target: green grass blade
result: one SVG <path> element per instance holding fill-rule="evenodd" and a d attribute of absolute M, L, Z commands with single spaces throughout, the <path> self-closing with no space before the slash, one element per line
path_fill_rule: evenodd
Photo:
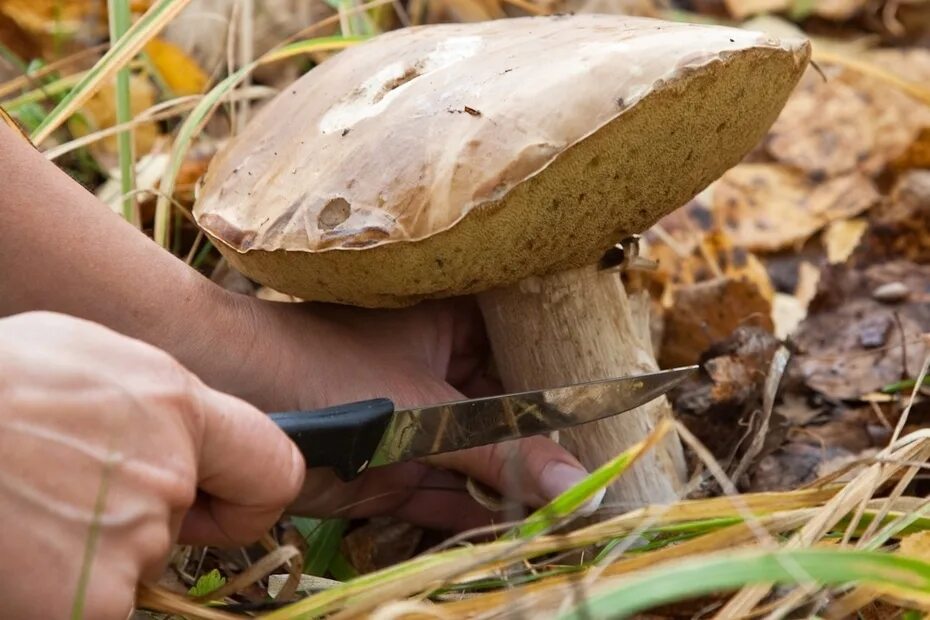
<path fill-rule="evenodd" d="M 85 617 L 84 608 L 86 601 L 86 595 L 89 585 L 102 527 L 102 521 L 106 506 L 106 502 L 110 487 L 111 478 L 117 459 L 111 451 L 104 465 L 97 494 L 94 505 L 93 516 L 85 542 L 85 546 L 80 569 L 74 602 L 71 611 L 71 620 L 81 620 Z"/>
<path fill-rule="evenodd" d="M 95 66 L 85 73 L 81 80 L 44 120 L 31 137 L 35 144 L 40 144 L 46 139 L 72 115 L 95 93 L 99 86 L 128 64 L 150 40 L 155 37 L 191 0 L 157 0 L 141 18 L 129 28 L 126 34 L 113 44 L 108 51 Z"/>
<path fill-rule="evenodd" d="M 323 520 L 299 517 L 294 517 L 290 520 L 306 542 L 307 550 L 304 557 L 303 572 L 306 574 L 324 577 L 328 570 L 340 547 L 343 535 L 348 525 L 347 521 L 343 519 L 327 519 Z"/>
<path fill-rule="evenodd" d="M 583 480 L 526 518 L 523 523 L 504 534 L 501 539 L 524 539 L 540 534 L 583 506 L 592 498 L 608 486 L 625 471 L 643 454 L 656 444 L 672 427 L 664 420 L 647 438 L 622 453 L 593 472 Z"/>
<path fill-rule="evenodd" d="M 345 582 L 357 578 L 359 574 L 340 550 L 339 549 L 332 559 L 329 566 L 329 573 L 336 580 Z"/>
<path fill-rule="evenodd" d="M 122 201 L 122 214 L 126 220 L 138 226 L 139 222 L 135 207 L 134 190 L 134 168 L 133 135 L 131 130 L 124 130 L 117 135 Z M 109 0 L 108 6 L 111 46 L 115 46 L 128 30 L 131 25 L 131 12 L 129 0 Z M 116 124 L 129 123 L 132 119 L 130 87 L 130 71 L 126 66 L 117 71 L 116 82 Z"/>
<path fill-rule="evenodd" d="M 169 239 L 169 220 L 176 179 L 193 139 L 200 131 L 218 105 L 221 98 L 235 87 L 252 71 L 260 65 L 302 54 L 323 51 L 339 50 L 365 40 L 365 37 L 352 37 L 332 36 L 297 42 L 272 51 L 256 61 L 242 68 L 230 75 L 218 84 L 205 95 L 187 117 L 179 130 L 173 145 L 170 161 L 160 183 L 160 192 L 156 205 L 154 233 L 153 237 L 162 247 L 166 247 Z"/>
<path fill-rule="evenodd" d="M 735 590 L 751 584 L 799 584 L 812 582 L 818 585 L 840 585 L 859 582 L 881 591 L 909 599 L 930 600 L 930 564 L 913 558 L 866 551 L 805 549 L 769 551 L 758 550 L 736 553 L 723 553 L 691 559 L 613 580 L 590 594 L 582 604 L 558 616 L 558 620 L 601 620 L 626 618 L 657 606 L 709 594 Z"/>

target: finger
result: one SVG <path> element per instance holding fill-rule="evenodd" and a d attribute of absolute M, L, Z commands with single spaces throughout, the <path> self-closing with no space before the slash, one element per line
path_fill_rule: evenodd
<path fill-rule="evenodd" d="M 263 413 L 236 398 L 205 388 L 203 403 L 204 421 L 198 472 L 199 488 L 210 496 L 208 510 L 216 525 L 228 538 L 230 543 L 250 543 L 274 523 L 275 517 L 299 494 L 305 474 L 305 462 L 293 442 Z"/>
<path fill-rule="evenodd" d="M 283 514 L 283 510 L 257 507 L 229 506 L 228 502 L 203 494 L 183 516 L 178 537 L 179 544 L 221 547 L 237 546 L 245 541 L 254 541 L 270 530 Z M 230 520 L 233 520 L 235 531 L 230 533 Z"/>
<path fill-rule="evenodd" d="M 491 525 L 496 522 L 501 522 L 504 517 L 481 506 L 467 493 L 464 476 L 451 472 L 430 468 L 422 479 L 416 490 L 399 506 L 391 513 L 396 517 L 423 527 L 439 530 L 458 532 L 466 531 Z"/>
<path fill-rule="evenodd" d="M 488 396 L 501 393 L 502 388 L 497 378 L 490 375 L 491 350 L 480 310 L 475 299 L 471 297 L 448 300 L 453 304 L 450 309 L 452 316 L 452 346 L 446 376 L 446 380 L 458 390 L 470 397 Z"/>
<path fill-rule="evenodd" d="M 437 470 L 423 464 L 410 462 L 370 470 L 354 481 L 347 483 L 341 481 L 328 470 L 318 469 L 310 470 L 301 497 L 288 508 L 291 513 L 319 517 L 361 518 L 381 514 L 392 514 L 416 525 L 438 529 L 460 531 L 490 524 L 496 516 L 477 503 L 466 491 L 464 477 L 453 472 Z"/>
<path fill-rule="evenodd" d="M 548 438 L 536 436 L 515 441 L 504 442 L 457 452 L 433 456 L 423 460 L 435 465 L 456 470 L 494 488 L 506 497 L 518 500 L 532 506 L 540 506 L 550 501 L 582 480 L 588 473 L 578 461 L 562 447 Z M 580 513 L 585 514 L 596 510 L 603 498 L 602 492 L 588 503 Z"/>

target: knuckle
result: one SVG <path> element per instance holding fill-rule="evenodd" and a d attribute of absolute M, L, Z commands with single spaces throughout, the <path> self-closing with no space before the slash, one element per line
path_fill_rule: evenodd
<path fill-rule="evenodd" d="M 174 510 L 186 510 L 191 508 L 195 504 L 197 493 L 195 481 L 185 473 L 175 476 L 167 486 L 165 495 L 167 504 Z"/>
<path fill-rule="evenodd" d="M 173 545 L 172 537 L 167 525 L 167 521 L 160 521 L 145 528 L 141 528 L 137 537 L 136 548 L 139 555 L 139 566 L 146 572 L 151 572 L 155 568 L 160 567 L 169 555 Z"/>

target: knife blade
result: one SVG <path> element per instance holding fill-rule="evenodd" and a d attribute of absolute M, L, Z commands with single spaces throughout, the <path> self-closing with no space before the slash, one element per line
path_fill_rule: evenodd
<path fill-rule="evenodd" d="M 699 367 L 689 366 L 646 374 L 588 382 L 554 388 L 457 401 L 417 408 L 397 409 L 389 398 L 374 399 L 316 410 L 272 413 L 270 417 L 298 446 L 309 467 L 331 467 L 342 480 L 349 481 L 367 469 L 422 457 L 546 433 L 602 419 L 630 411 L 666 393 L 690 376 Z"/>

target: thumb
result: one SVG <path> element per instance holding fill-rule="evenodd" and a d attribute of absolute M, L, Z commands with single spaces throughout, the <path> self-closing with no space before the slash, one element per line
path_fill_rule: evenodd
<path fill-rule="evenodd" d="M 302 485 L 306 467 L 302 456 L 297 448 L 269 417 L 239 399 L 205 387 L 202 399 L 205 421 L 200 452 L 198 484 L 201 494 L 183 522 L 182 540 L 220 546 L 251 543 L 272 527 L 287 505 L 295 499 Z"/>

